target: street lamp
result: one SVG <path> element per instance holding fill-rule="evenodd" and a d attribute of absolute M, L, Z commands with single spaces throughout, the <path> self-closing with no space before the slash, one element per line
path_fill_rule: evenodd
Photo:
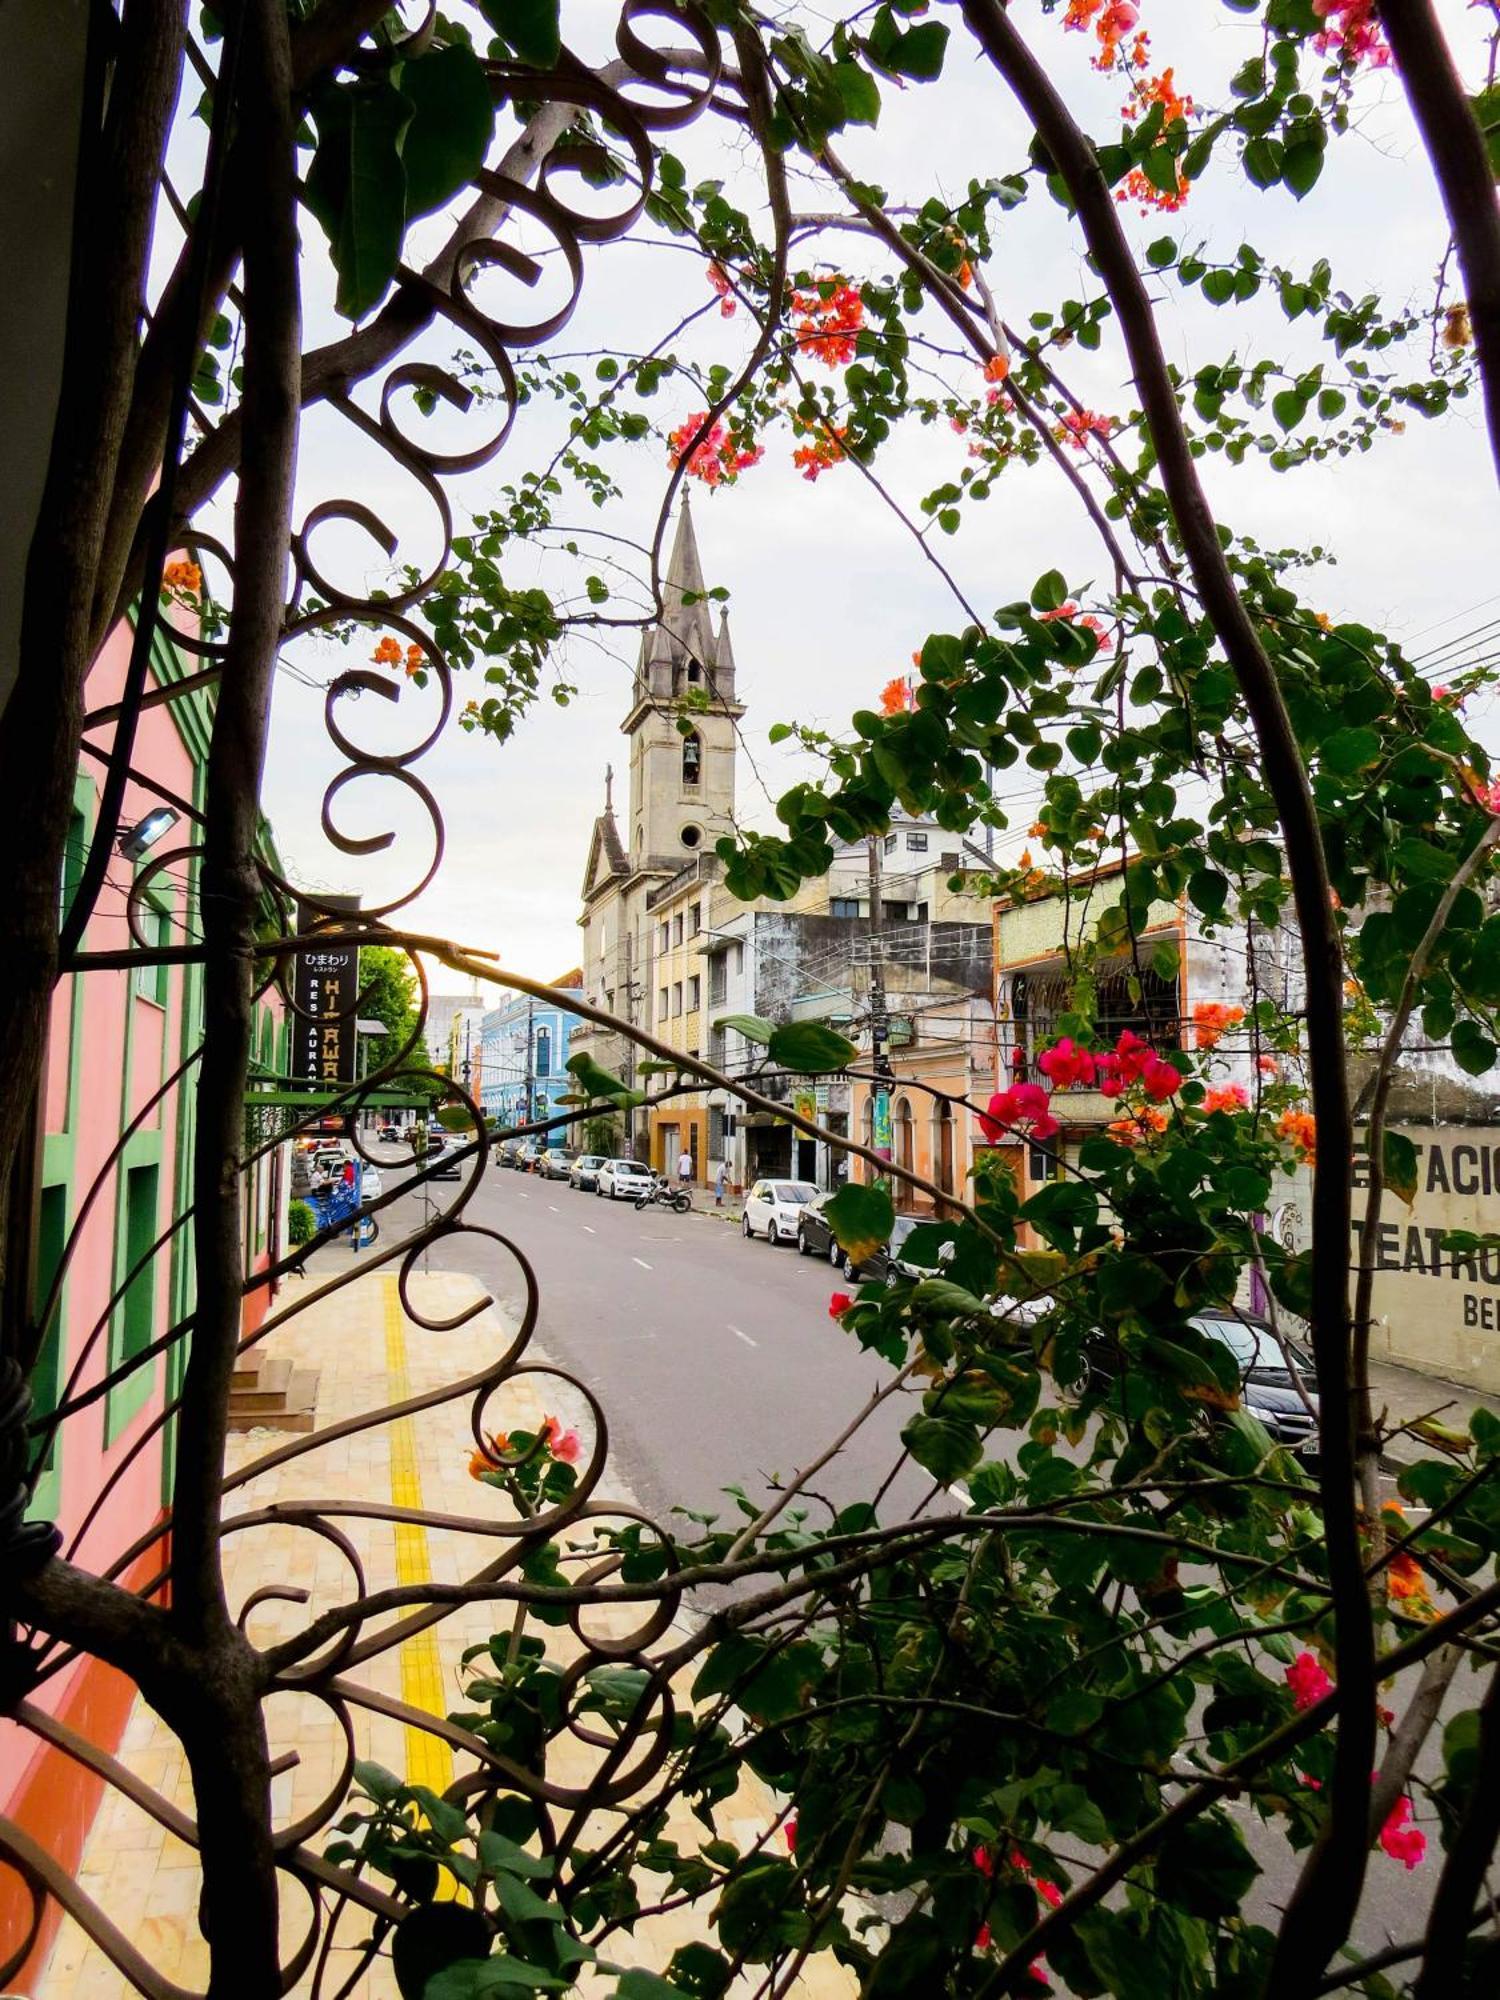
<path fill-rule="evenodd" d="M 179 820 L 179 814 L 174 808 L 160 805 L 149 812 L 133 826 L 119 834 L 117 844 L 120 855 L 127 860 L 137 860 Z"/>

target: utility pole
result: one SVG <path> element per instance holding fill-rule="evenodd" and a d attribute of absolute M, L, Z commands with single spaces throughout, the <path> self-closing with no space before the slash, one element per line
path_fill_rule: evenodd
<path fill-rule="evenodd" d="M 534 1114 L 534 999 L 528 995 L 526 1028 L 525 1097 L 523 1119 L 529 1122 Z"/>
<path fill-rule="evenodd" d="M 867 841 L 869 912 L 868 934 L 870 955 L 869 994 L 873 1073 L 880 1080 L 872 1088 L 872 1137 L 874 1150 L 889 1159 L 891 1153 L 890 1094 L 884 1080 L 892 1075 L 887 1049 L 889 1028 L 883 968 L 880 927 L 882 915 L 881 836 L 872 834 Z"/>
<path fill-rule="evenodd" d="M 867 840 L 869 909 L 868 930 L 870 953 L 869 976 L 869 994 L 872 1047 L 872 1068 L 880 1075 L 890 1074 L 887 1048 L 889 1025 L 884 981 L 880 930 L 882 907 L 881 836 L 871 834 Z"/>
<path fill-rule="evenodd" d="M 625 926 L 622 939 L 624 950 L 623 958 L 625 1010 L 628 1026 L 636 1026 L 635 966 L 634 959 L 634 933 Z M 623 1155 L 628 1158 L 634 1158 L 634 1108 L 628 1104 L 623 1109 Z M 623 1079 L 628 1089 L 633 1089 L 635 1044 L 632 1038 L 627 1036 Z"/>

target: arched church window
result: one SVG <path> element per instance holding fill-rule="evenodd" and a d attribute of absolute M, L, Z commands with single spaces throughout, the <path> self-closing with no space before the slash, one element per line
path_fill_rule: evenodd
<path fill-rule="evenodd" d="M 685 786 L 696 786 L 700 783 L 702 760 L 702 741 L 697 731 L 691 731 L 683 738 L 682 759 L 682 779 Z"/>

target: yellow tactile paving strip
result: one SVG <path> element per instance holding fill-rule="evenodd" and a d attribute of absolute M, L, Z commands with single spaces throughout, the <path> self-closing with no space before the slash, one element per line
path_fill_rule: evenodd
<path fill-rule="evenodd" d="M 431 1628 L 405 1641 L 400 1648 L 401 1695 L 408 1704 L 440 1717 L 446 1713 L 436 1629 Z M 415 1431 L 411 1419 L 402 1418 L 388 1426 L 390 1497 L 396 1506 L 420 1510 L 423 1500 Z M 410 1396 L 404 1319 L 395 1275 L 382 1274 L 387 1394 L 393 1404 Z M 405 1771 L 408 1781 L 441 1793 L 454 1781 L 455 1769 L 450 1745 L 417 1727 L 407 1727 Z M 396 1583 L 403 1586 L 428 1582 L 432 1575 L 426 1528 L 400 1521 L 394 1525 Z"/>
<path fill-rule="evenodd" d="M 451 1333 L 434 1334 L 405 1320 L 393 1278 L 379 1271 L 308 1307 L 270 1339 L 269 1352 L 320 1372 L 318 1422 L 326 1424 L 475 1372 L 505 1345 L 516 1314 L 504 1297 Z M 451 1403 L 320 1448 L 239 1488 L 231 1498 L 234 1513 L 334 1494 L 391 1499 L 454 1515 L 505 1509 L 501 1496 L 469 1479 L 468 1407 Z M 80 1883 L 168 1979 L 200 1993 L 207 1984 L 207 1955 L 196 1928 L 199 1877 L 195 1853 L 113 1794 L 100 1810 L 79 1870 Z M 233 1606 L 269 1580 L 307 1590 L 307 1603 L 267 1602 L 248 1627 L 257 1643 L 271 1643 L 350 1594 L 348 1566 L 329 1544 L 290 1523 L 280 1522 L 226 1539 L 226 1578 Z M 497 1609 L 480 1605 L 459 1612 L 359 1670 L 359 1681 L 438 1715 L 462 1706 L 461 1655 L 496 1629 Z M 346 1517 L 338 1523 L 358 1549 L 369 1589 L 434 1577 L 455 1581 L 494 1556 L 493 1539 Z M 297 1761 L 272 1787 L 278 1824 L 312 1812 L 338 1777 L 343 1741 L 331 1712 L 309 1697 L 284 1695 L 267 1706 L 272 1756 L 295 1750 Z M 441 1791 L 453 1780 L 452 1752 L 425 1732 L 355 1709 L 356 1753 Z M 129 1988 L 75 1926 L 65 1921 L 37 1993 L 39 2000 L 128 2000 Z M 120 1754 L 130 1767 L 188 1811 L 193 1803 L 185 1764 L 175 1740 L 145 1705 L 137 1703 Z M 537 1428 L 549 1413 L 587 1434 L 587 1410 L 532 1373 L 500 1390 L 487 1417 L 496 1429 Z M 645 1921 L 620 1949 L 623 1960 L 661 1971 L 676 1948 L 699 1934 L 694 1913 L 683 1911 Z M 474 1281 L 458 1273 L 435 1271 L 410 1277 L 416 1303 L 433 1319 L 450 1318 L 475 1298 Z M 760 1837 L 777 1812 L 772 1798 L 751 1780 L 721 1815 L 721 1831 L 744 1846 Z M 844 2000 L 855 1984 L 835 1966 L 819 1966 L 805 1974 L 796 1991 L 807 2000 Z M 398 2000 L 388 1954 L 381 1955 L 351 1986 L 351 2000 Z M 564 1737 L 549 1760 L 549 1773 L 567 1784 L 582 1782 L 594 1753 Z M 324 1991 L 336 1992 L 355 1969 L 356 1924 L 344 1922 L 332 1955 Z M 251 1462 L 280 1440 L 261 1432 L 231 1439 L 230 1470 Z M 293 1888 L 283 1900 L 288 1949 L 306 1926 L 304 1901 Z M 760 1973 L 735 1990 L 752 1992 Z"/>

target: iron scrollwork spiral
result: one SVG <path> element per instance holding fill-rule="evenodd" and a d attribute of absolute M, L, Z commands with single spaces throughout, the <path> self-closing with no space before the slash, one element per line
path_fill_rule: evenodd
<path fill-rule="evenodd" d="M 462 1185 L 409 1239 L 380 1247 L 311 1294 L 284 1296 L 241 1341 L 242 1360 L 311 1309 L 383 1271 L 393 1277 L 402 1322 L 435 1348 L 498 1303 L 489 1290 L 444 1313 L 423 1296 L 418 1263 L 436 1252 L 451 1260 L 479 1246 L 510 1259 L 520 1290 L 517 1317 L 481 1366 L 256 1452 L 223 1480 L 240 1511 L 226 1517 L 219 1551 L 269 1525 L 305 1537 L 337 1564 L 343 1581 L 319 1611 L 301 1582 L 264 1576 L 231 1609 L 260 1660 L 260 1701 L 311 1704 L 330 1722 L 335 1749 L 319 1795 L 274 1828 L 275 1865 L 307 1898 L 282 1952 L 282 1991 L 309 1976 L 314 1994 L 349 1990 L 334 1974 L 334 1940 L 349 1910 L 363 1914 L 367 1955 L 411 1906 L 321 1847 L 347 1796 L 363 1717 L 399 1724 L 463 1757 L 448 1795 L 472 1819 L 512 1795 L 534 1808 L 540 1846 L 561 1866 L 581 1848 L 591 1815 L 621 1811 L 659 1776 L 673 1746 L 674 1694 L 653 1653 L 681 1612 L 671 1537 L 631 1507 L 602 1498 L 609 1438 L 605 1412 L 587 1386 L 532 1352 L 541 1296 L 523 1248 L 466 1215 L 488 1164 L 490 1139 L 481 1107 L 462 1084 L 425 1068 L 426 972 L 410 951 L 421 994 L 416 1027 L 363 1078 L 274 1130 L 252 1128 L 239 1167 L 249 1177 L 271 1151 L 331 1109 L 344 1112 L 357 1147 L 361 1114 L 390 1083 L 427 1079 L 462 1117 Z M 514 353 L 552 338 L 570 319 L 583 289 L 586 250 L 625 238 L 643 214 L 653 177 L 653 133 L 681 128 L 714 106 L 727 86 L 716 28 L 685 0 L 624 0 L 617 23 L 618 60 L 596 75 L 568 56 L 552 74 L 489 64 L 495 100 L 563 114 L 530 182 L 486 165 L 473 184 L 475 228 L 436 269 L 398 271 L 397 296 L 415 337 L 430 330 L 478 348 L 499 386 L 499 410 L 478 440 L 443 450 L 423 441 L 407 418 L 407 404 L 470 412 L 474 396 L 447 360 L 410 354 L 409 337 L 377 376 L 323 396 L 331 412 L 405 480 L 438 525 L 437 554 L 378 588 L 343 574 L 324 537 L 353 531 L 394 567 L 402 539 L 375 509 L 357 497 L 317 497 L 301 508 L 288 548 L 290 587 L 282 644 L 319 631 L 394 633 L 421 652 L 426 686 L 405 746 L 377 749 L 362 740 L 355 703 L 375 701 L 404 715 L 418 705 L 408 685 L 360 665 L 339 672 L 325 689 L 324 726 L 341 764 L 322 792 L 321 829 L 334 851 L 352 861 L 390 849 L 396 831 L 351 832 L 340 815 L 353 789 L 384 781 L 415 801 L 431 830 L 431 851 L 404 892 L 351 912 L 261 862 L 266 915 L 258 980 L 298 1016 L 291 966 L 296 948 L 322 932 L 345 943 L 402 943 L 387 921 L 427 887 L 443 861 L 443 813 L 416 766 L 441 738 L 454 710 L 453 670 L 419 610 L 453 558 L 453 513 L 443 481 L 487 466 L 511 437 L 520 404 Z M 664 1584 L 628 1623 L 599 1627 L 575 1605 L 559 1699 L 573 1775 L 499 1752 L 478 1733 L 363 1679 L 364 1672 L 450 1615 L 451 1603 L 521 1580 L 541 1549 L 565 1550 L 585 1578 L 608 1577 L 619 1563 L 601 1531 L 624 1522 L 659 1548 Z M 573 1410 L 588 1436 L 566 1492 L 525 1512 L 453 1512 L 352 1491 L 308 1500 L 259 1501 L 256 1484 L 370 1433 L 387 1435 L 435 1410 L 462 1409 L 478 1464 L 503 1470 L 525 1465 L 537 1442 L 514 1452 L 505 1436 L 508 1398 Z M 41 1744 L 70 1758 L 191 1849 L 199 1839 L 193 1815 L 46 1711 L 46 1686 L 77 1657 L 73 1647 L 36 1634 L 10 1651 L 22 1668 L 7 1691 L 9 1714 Z M 0 1972 L 7 1986 L 32 1950 L 48 1897 L 59 1902 L 134 1989 L 167 2000 L 188 1996 L 135 1946 L 117 1921 L 17 1825 L 0 1824 L 0 1856 L 25 1886 L 32 1918 Z M 0 1435 L 22 1441 L 9 1490 L 35 1474 L 56 1433 L 192 1334 L 191 1315 L 86 1385 L 80 1358 L 51 1415 L 26 1429 L 25 1386 L 13 1370 L 0 1377 Z M 478 1553 L 447 1590 L 374 1589 L 352 1526 L 455 1536 Z M 208 618 L 173 635 L 206 679 L 222 666 L 235 610 L 235 558 L 212 533 L 188 523 L 182 544 L 213 576 Z M 171 1522 L 164 1518 L 112 1557 L 103 1573 L 154 1601 L 172 1582 Z M 182 1401 L 172 1395 L 113 1465 L 67 1550 L 78 1558 L 142 1455 L 157 1450 Z M 565 274 L 564 297 L 529 316 L 494 317 L 473 296 L 489 273 L 531 285 L 544 264 Z M 588 173 L 599 146 L 576 120 L 595 120 L 612 134 L 624 193 L 605 211 L 568 202 L 567 183 Z M 648 1693 L 623 1728 L 590 1720 L 589 1675 L 606 1664 L 638 1670 Z M 195 872 L 202 853 L 195 830 L 133 879 L 125 915 L 136 948 L 152 945 L 142 915 L 152 883 L 172 870 Z M 56 1530 L 20 1519 L 24 1496 L 2 1524 L 7 1564 L 42 1564 L 57 1547 Z M 79 1215 L 42 1316 L 57 1311 L 67 1261 L 105 1177 L 119 1167 L 133 1124 L 111 1152 Z M 360 48 L 359 64 L 377 68 L 419 48 L 435 27 L 433 9 L 406 44 Z M 270 1288 L 305 1262 L 304 1246 L 245 1279 L 246 1292 Z M 150 1102 L 191 1083 L 196 1048 L 174 1067 Z M 90 1334 L 85 1357 L 103 1340 L 130 1273 Z M 546 233 L 545 261 L 513 241 L 520 228 Z M 153 1257 L 191 1222 L 189 1206 L 150 1248 Z"/>

